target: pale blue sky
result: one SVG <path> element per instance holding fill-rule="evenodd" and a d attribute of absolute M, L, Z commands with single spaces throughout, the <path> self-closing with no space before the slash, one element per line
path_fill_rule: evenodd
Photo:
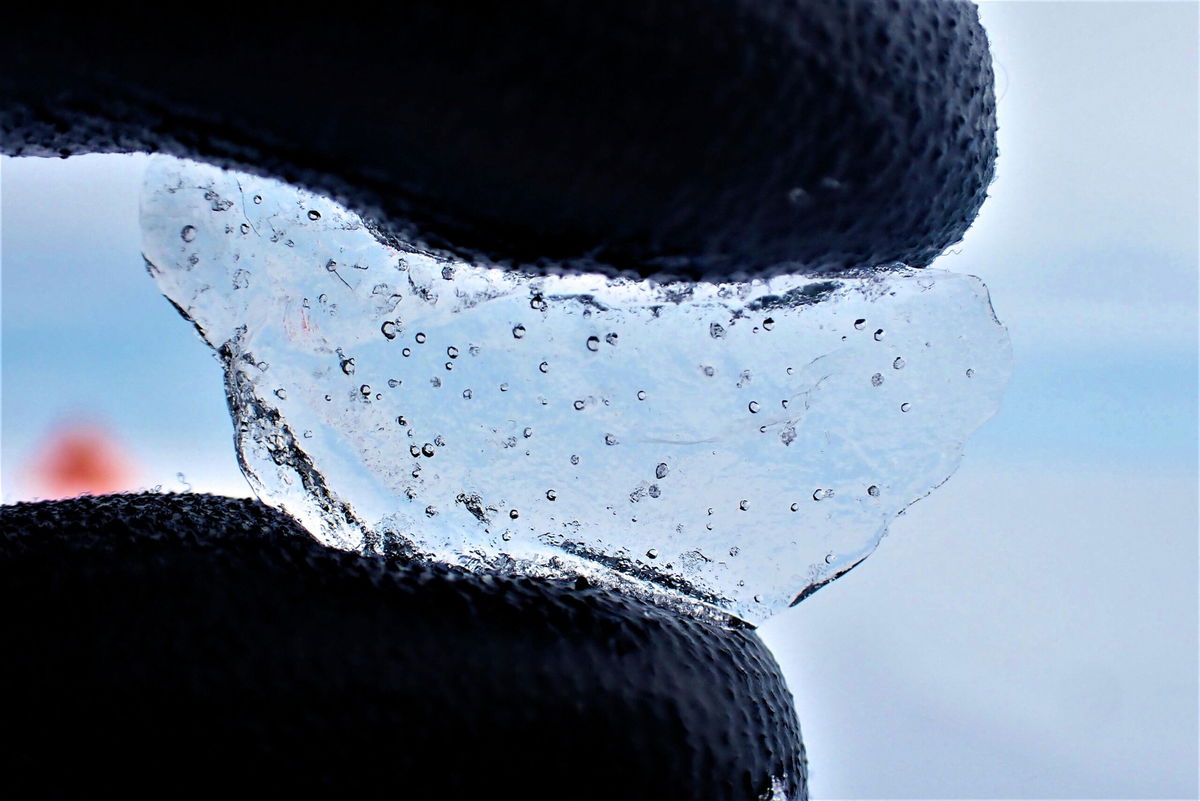
<path fill-rule="evenodd" d="M 997 61 L 1001 119 L 999 175 L 976 226 L 935 266 L 982 276 L 1014 341 L 1015 375 L 1000 414 L 973 438 L 958 476 L 910 510 L 865 565 L 762 629 L 795 693 L 810 756 L 813 798 L 952 797 L 1087 798 L 1197 797 L 1197 339 L 1198 333 L 1197 4 L 990 2 L 981 9 Z M 160 296 L 141 266 L 137 213 L 140 161 L 130 157 L 89 157 L 60 161 L 0 160 L 0 264 L 3 270 L 3 498 L 22 498 L 21 467 L 34 443 L 63 415 L 86 408 L 131 442 L 146 485 L 179 488 L 179 471 L 199 490 L 246 493 L 235 466 L 219 368 L 197 337 Z"/>

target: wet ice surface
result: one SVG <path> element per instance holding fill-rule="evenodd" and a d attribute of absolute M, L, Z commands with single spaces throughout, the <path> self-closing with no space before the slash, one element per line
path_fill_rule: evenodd
<path fill-rule="evenodd" d="M 242 467 L 262 499 L 284 507 L 324 541 L 339 547 L 410 554 L 459 566 L 588 579 L 703 614 L 729 613 L 756 624 L 854 566 L 876 547 L 890 520 L 953 473 L 967 437 L 995 412 L 1010 369 L 1010 346 L 981 282 L 970 276 L 900 267 L 862 276 L 786 276 L 740 283 L 656 283 L 589 275 L 531 276 L 457 262 L 401 245 L 386 246 L 359 217 L 326 199 L 278 182 L 160 156 L 150 162 L 143 194 L 142 223 L 148 268 L 163 291 L 221 355 Z"/>

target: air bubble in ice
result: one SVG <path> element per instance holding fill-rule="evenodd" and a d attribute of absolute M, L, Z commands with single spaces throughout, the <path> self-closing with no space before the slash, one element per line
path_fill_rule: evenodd
<path fill-rule="evenodd" d="M 1009 345 L 978 280 L 933 269 L 896 267 L 855 274 L 781 274 L 747 283 L 659 283 L 593 274 L 526 273 L 463 262 L 377 235 L 373 226 L 330 200 L 260 177 L 155 156 L 149 162 L 142 206 L 144 252 L 160 288 L 222 358 L 241 463 L 257 495 L 286 509 L 327 545 L 373 551 L 386 542 L 468 570 L 490 568 L 614 587 L 692 612 L 717 609 L 756 624 L 870 555 L 893 517 L 952 474 L 968 435 L 994 412 L 1009 371 Z M 553 536 L 518 537 L 490 526 L 516 508 L 523 528 Z M 439 347 L 429 354 L 388 341 L 416 331 Z M 731 532 L 745 532 L 736 560 L 686 557 L 728 552 Z M 887 361 L 872 336 L 842 336 L 850 323 L 855 331 L 887 331 Z M 901 352 L 909 363 L 882 382 L 881 364 L 893 364 Z M 816 487 L 840 489 L 820 504 L 807 499 Z M 479 496 L 481 518 L 455 499 Z M 900 404 L 920 401 L 921 414 L 899 414 Z M 680 558 L 639 559 L 651 547 Z M 399 276 L 411 289 L 397 293 L 387 276 Z M 225 203 L 245 196 L 238 220 Z M 620 348 L 599 359 L 599 340 Z M 237 270 L 253 280 L 235 292 Z M 193 241 L 181 241 L 186 225 L 196 228 Z"/>
<path fill-rule="evenodd" d="M 892 365 L 894 369 L 899 370 L 905 367 L 906 363 L 904 359 L 900 357 L 896 357 L 893 361 Z"/>
<path fill-rule="evenodd" d="M 655 473 L 655 477 L 660 480 L 665 478 L 668 473 L 668 465 L 665 463 L 660 463 L 656 466 Z"/>
<path fill-rule="evenodd" d="M 196 227 L 192 225 L 185 225 L 181 230 L 180 237 L 185 242 L 191 242 L 195 239 L 197 231 Z"/>

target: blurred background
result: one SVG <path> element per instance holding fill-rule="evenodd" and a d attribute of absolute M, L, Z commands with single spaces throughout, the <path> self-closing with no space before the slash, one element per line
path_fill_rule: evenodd
<path fill-rule="evenodd" d="M 874 556 L 850 575 L 762 627 L 793 688 L 808 750 L 813 798 L 1197 798 L 1198 790 L 1198 371 L 1198 50 L 1200 6 L 1192 2 L 988 2 L 980 6 L 996 60 L 1001 155 L 991 197 L 965 239 L 934 266 L 982 276 L 1015 344 L 1015 375 L 999 415 L 972 440 L 957 476 L 898 520 Z M 143 157 L 91 156 L 64 160 L 0 159 L 0 285 L 2 369 L 0 495 L 4 501 L 139 488 L 249 495 L 235 461 L 219 365 L 192 330 L 160 295 L 142 267 L 137 208 Z"/>

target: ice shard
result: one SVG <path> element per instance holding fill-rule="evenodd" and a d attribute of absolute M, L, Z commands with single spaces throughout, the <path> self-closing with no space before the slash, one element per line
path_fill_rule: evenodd
<path fill-rule="evenodd" d="M 978 278 L 896 264 L 864 273 L 793 275 L 723 284 L 665 283 L 585 274 L 537 275 L 461 262 L 384 238 L 361 218 L 330 200 L 273 180 L 158 156 L 149 162 L 141 219 L 148 270 L 222 360 L 240 464 L 260 497 L 289 511 L 323 541 L 339 547 L 400 554 L 463 566 L 551 577 L 584 577 L 696 613 L 758 623 L 852 568 L 873 551 L 895 515 L 942 483 L 956 469 L 967 437 L 996 411 L 1012 365 L 1009 341 Z"/>

